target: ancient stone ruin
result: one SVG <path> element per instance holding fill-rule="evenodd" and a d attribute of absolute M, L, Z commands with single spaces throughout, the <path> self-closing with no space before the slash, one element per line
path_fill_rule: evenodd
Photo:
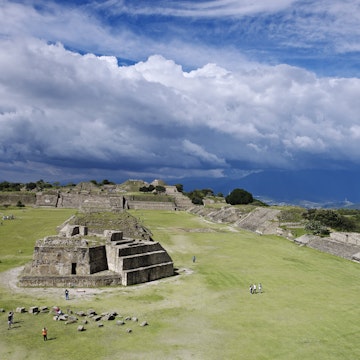
<path fill-rule="evenodd" d="M 76 225 L 66 225 L 57 236 L 50 236 L 37 241 L 34 250 L 32 263 L 25 270 L 19 282 L 21 286 L 45 286 L 60 287 L 121 285 L 125 286 L 143 283 L 174 275 L 173 261 L 160 243 L 150 240 L 139 240 L 124 237 L 121 231 L 105 230 L 103 236 L 88 233 L 87 227 Z"/>

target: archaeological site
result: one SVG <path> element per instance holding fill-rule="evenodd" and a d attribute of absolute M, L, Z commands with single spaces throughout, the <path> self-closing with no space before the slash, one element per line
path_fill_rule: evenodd
<path fill-rule="evenodd" d="M 172 259 L 159 243 L 151 240 L 125 238 L 122 231 L 105 230 L 103 236 L 89 233 L 87 227 L 74 225 L 66 225 L 57 236 L 49 236 L 36 242 L 32 263 L 27 266 L 20 280 L 20 286 L 29 286 L 74 287 L 79 286 L 83 287 L 117 285 L 127 286 L 147 282 L 174 275 L 174 268 Z"/>

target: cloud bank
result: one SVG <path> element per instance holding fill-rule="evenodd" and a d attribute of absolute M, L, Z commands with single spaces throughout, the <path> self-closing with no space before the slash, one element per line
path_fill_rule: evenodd
<path fill-rule="evenodd" d="M 301 168 L 331 165 L 340 167 L 344 160 L 354 166 L 359 165 L 360 149 L 357 145 L 360 137 L 359 112 L 360 80 L 355 78 L 318 78 L 314 73 L 286 65 L 255 67 L 250 70 L 231 72 L 212 63 L 186 73 L 180 65 L 159 55 L 150 56 L 146 61 L 127 66 L 119 66 L 116 57 L 81 54 L 67 50 L 59 43 L 52 44 L 33 38 L 15 40 L 1 40 L 0 72 L 0 163 L 5 174 L 15 163 L 20 171 L 30 173 L 34 165 L 48 176 L 53 172 L 59 177 L 62 170 L 68 173 L 74 172 L 78 176 L 90 169 L 101 169 L 106 173 L 145 176 L 182 175 L 224 176 L 229 168 Z"/>
<path fill-rule="evenodd" d="M 142 1 L 22 2 L 0 1 L 0 180 L 28 181 L 43 178 L 49 181 L 55 180 L 147 178 L 216 177 L 239 176 L 268 169 L 351 169 L 359 166 L 360 150 L 357 145 L 360 137 L 359 100 L 360 91 L 359 67 L 354 63 L 360 47 L 357 27 L 359 4 L 355 1 L 311 1 L 304 3 L 290 0 L 266 1 L 185 1 L 163 2 Z M 344 57 L 349 60 L 343 75 Z M 334 66 L 338 69 L 336 77 L 332 74 Z"/>

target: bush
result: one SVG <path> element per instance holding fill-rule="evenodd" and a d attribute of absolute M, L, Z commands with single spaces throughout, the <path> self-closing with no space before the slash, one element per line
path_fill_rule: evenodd
<path fill-rule="evenodd" d="M 226 203 L 233 205 L 244 204 L 248 204 L 253 202 L 253 198 L 252 194 L 243 189 L 236 188 L 238 189 L 234 189 L 226 198 L 225 197 Z"/>
<path fill-rule="evenodd" d="M 24 203 L 23 205 L 22 202 L 19 200 L 16 205 L 18 207 L 25 207 Z"/>
<path fill-rule="evenodd" d="M 319 221 L 314 220 L 310 221 L 305 225 L 305 230 L 309 230 L 314 235 L 324 236 L 329 235 L 330 231 Z"/>
<path fill-rule="evenodd" d="M 310 221 L 316 221 L 324 226 L 329 227 L 335 230 L 340 231 L 354 231 L 356 228 L 356 224 L 354 220 L 346 217 L 342 215 L 338 212 L 334 210 L 316 209 L 311 209 L 306 213 L 304 214 L 304 218 Z"/>

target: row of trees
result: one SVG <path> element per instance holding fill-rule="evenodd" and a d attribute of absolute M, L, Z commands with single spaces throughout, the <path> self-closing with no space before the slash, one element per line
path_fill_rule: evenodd
<path fill-rule="evenodd" d="M 14 183 L 6 181 L 0 182 L 0 191 L 9 191 L 7 192 L 26 190 L 26 191 L 39 190 L 54 188 L 60 188 L 62 185 L 58 182 L 49 183 L 41 179 L 35 182 L 21 183 Z M 105 179 L 98 183 L 96 180 L 90 180 L 90 182 L 97 186 L 110 185 L 115 185 L 115 183 Z M 74 183 L 70 183 L 64 186 L 67 187 L 73 187 L 77 185 Z"/>
<path fill-rule="evenodd" d="M 253 195 L 247 191 L 243 189 L 235 188 L 237 189 L 232 190 L 230 194 L 225 197 L 225 202 L 231 205 L 248 204 L 255 202 L 254 201 Z M 211 196 L 224 197 L 222 193 L 214 194 L 213 190 L 207 188 L 199 190 L 194 190 L 185 194 L 191 199 L 194 204 L 203 204 L 203 200 L 207 197 Z M 266 205 L 261 203 L 257 200 L 257 205 Z"/>
<path fill-rule="evenodd" d="M 0 191 L 7 191 L 11 192 L 12 191 L 20 191 L 23 189 L 30 191 L 36 189 L 40 189 L 51 188 L 55 186 L 59 186 L 61 184 L 57 183 L 51 184 L 41 179 L 42 180 L 40 180 L 36 182 L 31 182 L 23 184 L 24 183 L 13 183 L 6 181 L 1 182 L 0 185 Z"/>

